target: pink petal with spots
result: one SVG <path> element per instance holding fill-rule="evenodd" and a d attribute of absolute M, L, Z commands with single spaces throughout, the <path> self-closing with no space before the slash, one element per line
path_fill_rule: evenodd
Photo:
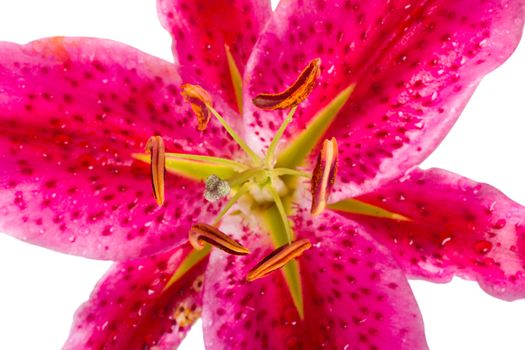
<path fill-rule="evenodd" d="M 211 126 L 204 137 L 196 129 L 196 121 L 182 100 L 177 85 L 181 80 L 170 63 L 155 58 L 123 45 L 104 40 L 71 38 L 54 38 L 37 41 L 24 46 L 8 43 L 0 44 L 0 200 L 0 230 L 21 239 L 64 252 L 95 258 L 118 260 L 164 251 L 185 241 L 192 220 L 204 220 L 218 210 L 202 200 L 203 185 L 167 174 L 166 183 L 166 203 L 158 209 L 152 194 L 149 165 L 133 160 L 132 153 L 143 152 L 148 138 L 153 135 L 163 135 L 168 151 L 190 151 L 197 153 L 228 156 L 237 148 L 217 125 Z"/>
<path fill-rule="evenodd" d="M 163 291 L 165 285 L 191 248 L 187 245 L 175 250 L 158 255 L 115 264 L 97 286 L 89 299 L 76 313 L 70 336 L 65 345 L 63 350 L 96 350 L 100 349 L 111 350 L 140 350 L 157 346 L 157 349 L 176 349 L 192 325 L 200 316 L 202 304 L 202 284 L 204 271 L 207 264 L 207 259 L 200 262 L 169 288 Z"/>
<path fill-rule="evenodd" d="M 494 296 L 509 300 L 525 297 L 525 208 L 516 203 L 494 188 L 439 169 L 415 170 L 399 181 L 395 181 L 374 192 L 358 198 L 364 201 L 408 217 L 412 221 L 404 222 L 353 215 L 352 219 L 359 222 L 375 237 L 390 248 L 405 270 L 413 277 L 427 279 L 438 282 L 448 282 L 455 275 L 468 279 L 477 280 L 483 289 Z"/>
<path fill-rule="evenodd" d="M 286 136 L 297 134 L 315 114 L 341 91 L 352 83 L 357 84 L 354 92 L 326 134 L 326 138 L 336 137 L 340 148 L 340 162 L 338 183 L 335 188 L 334 200 L 365 193 L 398 176 L 423 160 L 439 143 L 454 123 L 482 77 L 505 61 L 516 47 L 521 35 L 524 21 L 524 0 L 410 1 L 353 1 L 285 0 L 279 6 L 257 44 L 247 67 L 244 96 L 247 101 L 262 92 L 277 92 L 292 83 L 304 66 L 313 58 L 320 57 L 322 61 L 322 71 L 319 83 L 310 96 L 300 107 L 295 122 Z M 247 102 L 245 117 L 248 127 L 255 134 L 249 142 L 257 149 L 268 144 L 283 117 L 282 113 L 261 111 Z"/>
<path fill-rule="evenodd" d="M 173 48 L 176 64 L 179 68 L 180 73 L 185 82 L 199 84 L 214 93 L 219 95 L 236 110 L 237 106 L 224 45 L 228 45 L 237 64 L 241 74 L 259 34 L 271 13 L 271 1 L 265 0 L 158 0 L 157 4 L 160 18 L 163 25 L 171 34 L 173 38 Z"/>
<path fill-rule="evenodd" d="M 420 313 L 404 275 L 388 252 L 375 243 L 361 228 L 339 215 L 327 212 L 314 221 L 298 217 L 295 221 L 295 230 L 300 238 L 310 238 L 314 246 L 299 258 L 305 307 L 304 321 L 299 318 L 281 273 L 277 272 L 250 283 L 246 281 L 246 274 L 260 259 L 271 251 L 267 238 L 253 233 L 243 243 L 254 252 L 246 257 L 233 257 L 213 250 L 205 277 L 203 320 L 206 347 L 210 349 L 323 349 L 359 349 L 420 350 L 427 349 Z M 309 215 L 306 209 L 302 214 Z"/>

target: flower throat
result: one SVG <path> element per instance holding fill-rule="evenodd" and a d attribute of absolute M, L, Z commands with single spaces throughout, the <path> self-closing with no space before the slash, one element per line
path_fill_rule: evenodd
<path fill-rule="evenodd" d="M 241 209 L 249 209 L 244 213 L 251 217 L 255 217 L 269 235 L 275 249 L 252 268 L 246 275 L 246 280 L 250 282 L 264 277 L 281 268 L 298 313 L 302 317 L 303 312 L 302 291 L 299 265 L 295 260 L 313 245 L 308 239 L 296 239 L 289 218 L 292 214 L 293 205 L 305 192 L 300 179 L 308 179 L 310 183 L 311 205 L 311 215 L 318 215 L 328 208 L 349 213 L 401 220 L 409 220 L 400 215 L 354 199 L 348 199 L 328 205 L 328 198 L 336 178 L 338 154 L 338 146 L 335 138 L 322 140 L 329 127 L 354 91 L 355 84 L 349 85 L 312 117 L 304 129 L 287 142 L 285 147 L 277 152 L 278 146 L 300 103 L 305 100 L 313 89 L 320 74 L 320 59 L 314 59 L 306 66 L 292 85 L 283 91 L 275 94 L 263 93 L 256 96 L 252 101 L 256 107 L 267 110 L 289 110 L 263 157 L 254 152 L 214 108 L 212 99 L 208 92 L 198 85 L 185 84 L 181 86 L 181 93 L 197 118 L 197 129 L 205 133 L 212 116 L 218 121 L 245 154 L 241 161 L 204 155 L 166 152 L 164 142 L 160 136 L 152 136 L 147 143 L 145 154 L 133 154 L 136 159 L 150 164 L 154 198 L 160 207 L 164 201 L 164 178 L 167 171 L 205 184 L 203 196 L 209 202 L 225 200 L 215 219 L 210 222 L 200 222 L 192 226 L 188 234 L 188 239 L 194 250 L 186 257 L 165 287 L 169 287 L 197 263 L 206 257 L 214 246 L 232 255 L 248 255 L 251 251 L 219 229 L 222 220 L 234 205 L 242 201 Z M 303 170 L 303 166 L 317 145 L 321 145 L 314 168 L 309 172 Z M 234 85 L 241 79 L 232 79 L 235 89 L 241 91 L 243 87 Z M 242 101 L 238 101 L 240 110 L 242 110 Z"/>

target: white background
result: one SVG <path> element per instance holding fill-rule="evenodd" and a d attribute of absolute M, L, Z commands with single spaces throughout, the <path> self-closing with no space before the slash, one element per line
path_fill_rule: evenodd
<path fill-rule="evenodd" d="M 67 337 L 74 311 L 89 295 L 94 285 L 111 264 L 61 254 L 20 242 L 0 233 L 0 350 L 59 349 Z M 525 44 L 522 44 L 512 58 L 503 66 L 484 80 L 457 124 L 438 150 L 424 163 L 425 167 L 442 167 L 480 181 L 491 183 L 520 203 L 525 203 L 525 168 L 523 164 L 525 145 L 525 94 L 523 86 L 525 79 Z M 105 37 L 127 43 L 149 53 L 171 60 L 170 39 L 157 20 L 155 1 L 119 0 L 0 0 L 0 41 L 13 41 L 22 43 L 42 37 L 56 35 Z M 525 301 L 508 303 L 493 298 L 483 293 L 475 283 L 456 280 L 446 286 L 417 281 L 411 283 L 425 321 L 428 342 L 432 350 L 463 350 L 467 349 L 488 350 L 525 350 Z M 203 349 L 200 323 L 191 333 L 182 348 L 188 350 Z"/>

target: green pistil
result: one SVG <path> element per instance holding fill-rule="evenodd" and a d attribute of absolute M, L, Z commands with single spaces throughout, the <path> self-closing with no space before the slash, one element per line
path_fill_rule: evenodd
<path fill-rule="evenodd" d="M 206 106 L 210 112 L 214 115 L 221 124 L 230 135 L 237 143 L 250 157 L 255 164 L 261 164 L 262 160 L 246 143 L 233 129 L 219 113 L 210 105 L 206 103 Z"/>
<path fill-rule="evenodd" d="M 297 106 L 294 106 L 290 111 L 278 130 L 275 135 L 269 147 L 264 161 L 266 166 L 270 169 L 273 165 L 272 162 L 273 162 L 275 150 L 277 146 L 283 135 L 283 134 L 287 127 L 293 120 L 293 116 L 297 110 Z"/>

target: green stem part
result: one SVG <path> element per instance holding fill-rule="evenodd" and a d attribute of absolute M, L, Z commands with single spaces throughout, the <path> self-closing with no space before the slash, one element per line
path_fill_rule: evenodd
<path fill-rule="evenodd" d="M 293 120 L 293 116 L 297 110 L 297 106 L 294 106 L 290 111 L 278 130 L 275 135 L 268 149 L 265 159 L 265 165 L 269 168 L 273 167 L 271 163 L 274 157 L 275 150 L 283 134 L 287 127 Z"/>
<path fill-rule="evenodd" d="M 286 234 L 288 242 L 289 243 L 291 243 L 293 239 L 293 235 L 292 232 L 286 211 L 283 203 L 279 195 L 273 186 L 273 185 L 269 186 L 267 186 L 273 198 L 278 210 L 281 217 L 282 222 L 285 229 Z"/>
<path fill-rule="evenodd" d="M 259 174 L 261 174 L 267 172 L 267 170 L 259 168 L 253 168 L 244 171 L 238 174 L 232 176 L 226 179 L 231 187 L 237 186 L 242 184 L 248 180 L 253 178 Z"/>
<path fill-rule="evenodd" d="M 221 210 L 213 222 L 212 226 L 216 226 L 220 221 L 227 213 L 236 202 L 245 194 L 249 191 L 249 184 L 246 184 L 240 188 L 235 194 L 225 205 Z"/>
<path fill-rule="evenodd" d="M 287 175 L 295 176 L 300 177 L 311 178 L 312 174 L 304 171 L 286 168 L 277 168 L 272 170 L 272 174 L 276 176 Z"/>

